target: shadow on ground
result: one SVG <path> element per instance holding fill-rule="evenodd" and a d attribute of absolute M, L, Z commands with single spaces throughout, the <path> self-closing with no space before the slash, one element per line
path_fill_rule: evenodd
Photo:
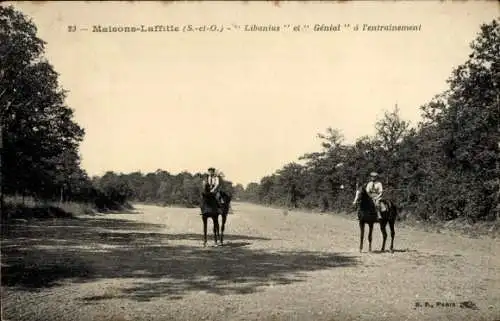
<path fill-rule="evenodd" d="M 74 214 L 73 214 L 58 207 L 50 205 L 44 206 L 29 207 L 21 205 L 5 204 L 1 211 L 5 211 L 6 215 L 2 215 L 2 223 L 9 224 L 5 220 L 8 215 L 11 220 L 20 219 L 43 219 L 66 218 L 75 218 Z"/>
<path fill-rule="evenodd" d="M 254 241 L 264 242 L 270 239 L 240 235 L 227 235 L 228 246 L 201 248 L 201 234 L 165 234 L 164 226 L 114 219 L 93 217 L 49 220 L 34 220 L 10 226 L 2 236 L 2 285 L 20 290 L 28 291 L 60 285 L 64 282 L 78 283 L 117 278 L 129 280 L 126 287 L 120 288 L 116 293 L 82 298 L 88 303 L 111 298 L 126 298 L 138 300 L 149 300 L 156 297 L 178 299 L 192 291 L 204 291 L 221 295 L 251 293 L 266 285 L 288 284 L 306 279 L 305 272 L 338 267 L 356 266 L 356 258 L 329 252 L 271 252 L 249 247 Z M 200 242 L 195 245 L 181 245 L 171 242 L 177 240 L 195 240 Z"/>
<path fill-rule="evenodd" d="M 1 218 L 2 228 L 2 232 L 8 226 L 15 221 L 38 220 L 63 219 L 76 219 L 77 217 L 71 212 L 58 206 L 48 204 L 40 206 L 32 206 L 21 204 L 7 203 L 3 205 Z M 72 202 L 73 206 L 78 206 L 78 212 L 79 212 L 85 215 L 92 215 L 96 216 L 99 215 L 122 214 L 141 214 L 141 212 L 128 205 L 116 210 L 102 209 L 99 211 L 89 205 L 80 204 Z"/>
<path fill-rule="evenodd" d="M 418 252 L 415 250 L 411 250 L 407 248 L 405 249 L 395 249 L 397 248 L 393 249 L 392 254 L 399 253 L 405 253 Z M 371 254 L 384 254 L 391 253 L 390 249 L 387 249 L 387 247 L 384 251 L 378 250 L 372 250 Z"/>

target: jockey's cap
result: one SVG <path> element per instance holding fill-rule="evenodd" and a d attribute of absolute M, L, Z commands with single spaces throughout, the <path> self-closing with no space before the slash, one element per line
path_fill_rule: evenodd
<path fill-rule="evenodd" d="M 378 175 L 378 173 L 376 172 L 371 172 L 370 175 L 372 177 L 377 177 Z"/>
<path fill-rule="evenodd" d="M 211 167 L 209 168 L 208 169 L 209 172 L 214 172 L 215 170 L 215 168 Z"/>

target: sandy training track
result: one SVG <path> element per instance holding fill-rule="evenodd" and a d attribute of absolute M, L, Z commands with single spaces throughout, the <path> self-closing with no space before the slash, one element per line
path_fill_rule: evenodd
<path fill-rule="evenodd" d="M 429 233 L 396 227 L 395 253 L 365 253 L 358 253 L 359 229 L 354 217 L 292 212 L 285 216 L 282 211 L 248 204 L 233 204 L 234 214 L 229 215 L 226 231 L 226 247 L 212 247 L 211 227 L 209 223 L 209 247 L 202 248 L 202 224 L 198 209 L 165 208 L 139 205 L 135 214 L 114 214 L 64 219 L 21 222 L 2 235 L 2 307 L 4 320 L 48 321 L 119 320 L 344 320 L 500 320 L 500 257 L 500 241 L 490 239 L 472 239 L 453 235 Z M 381 235 L 377 224 L 374 234 L 374 250 L 380 249 Z"/>

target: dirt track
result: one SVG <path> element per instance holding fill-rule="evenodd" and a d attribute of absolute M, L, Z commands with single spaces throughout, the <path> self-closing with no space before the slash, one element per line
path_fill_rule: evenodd
<path fill-rule="evenodd" d="M 358 226 L 354 218 L 296 212 L 284 215 L 282 211 L 246 204 L 233 204 L 234 214 L 228 217 L 225 247 L 202 247 L 201 222 L 197 209 L 162 208 L 151 206 L 137 206 L 138 214 L 114 214 L 74 219 L 23 222 L 13 227 L 2 239 L 2 303 L 4 320 L 49 321 L 117 320 L 320 320 L 500 320 L 500 257 L 500 241 L 490 239 L 472 239 L 451 235 L 429 233 L 396 227 L 395 253 L 365 253 L 358 253 Z M 379 250 L 381 235 L 377 225 L 374 235 L 374 250 Z M 416 303 L 426 302 L 435 307 L 415 307 Z M 438 302 L 455 306 L 435 306 Z M 209 245 L 213 244 L 210 233 Z"/>

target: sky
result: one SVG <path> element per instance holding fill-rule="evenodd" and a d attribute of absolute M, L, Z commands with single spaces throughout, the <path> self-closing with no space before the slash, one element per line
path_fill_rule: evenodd
<path fill-rule="evenodd" d="M 317 134 L 331 127 L 340 129 L 348 144 L 365 135 L 374 135 L 374 123 L 397 103 L 402 117 L 414 124 L 420 119 L 420 107 L 447 88 L 446 82 L 455 67 L 465 62 L 470 52 L 469 44 L 476 37 L 481 23 L 488 23 L 500 15 L 496 1 L 350 2 L 283 3 L 203 2 L 83 2 L 12 2 L 14 6 L 30 17 L 38 28 L 38 36 L 47 42 L 45 55 L 60 75 L 60 85 L 69 92 L 66 103 L 75 111 L 74 119 L 87 133 L 80 147 L 83 168 L 91 175 L 101 175 L 108 171 L 128 173 L 138 171 L 145 173 L 163 169 L 175 174 L 182 171 L 201 172 L 212 166 L 222 171 L 228 180 L 246 185 L 274 172 L 305 153 L 319 151 L 321 147 Z M 221 32 L 170 32 L 102 33 L 92 32 L 93 26 L 189 26 L 216 25 L 227 28 Z M 364 25 L 420 25 L 420 31 L 353 31 L 356 24 L 362 29 Z M 243 31 L 244 25 L 280 25 L 281 31 Z M 340 31 L 312 31 L 316 24 L 340 26 Z M 293 26 L 302 26 L 302 31 L 293 32 Z M 76 32 L 68 32 L 68 26 L 76 26 Z"/>

